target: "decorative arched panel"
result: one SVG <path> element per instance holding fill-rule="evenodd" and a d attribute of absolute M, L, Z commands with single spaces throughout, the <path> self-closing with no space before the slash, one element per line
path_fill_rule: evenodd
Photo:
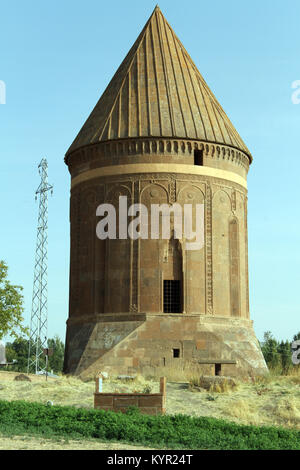
<path fill-rule="evenodd" d="M 241 315 L 240 308 L 240 271 L 239 248 L 239 225 L 238 220 L 234 217 L 229 220 L 229 247 L 230 269 L 230 294 L 231 312 L 231 316 L 238 317 Z"/>
<path fill-rule="evenodd" d="M 105 241 L 105 282 L 104 289 L 105 295 L 104 304 L 105 312 L 110 312 L 114 313 L 123 312 L 128 312 L 130 304 L 131 247 L 131 241 L 128 235 L 127 228 L 127 224 L 129 223 L 128 210 L 132 203 L 132 192 L 129 184 L 111 183 L 107 189 L 106 193 L 105 202 L 110 204 L 114 207 L 116 216 L 116 239 L 107 238 Z M 120 238 L 120 220 L 122 225 L 122 230 L 124 238 Z M 120 197 L 125 197 L 128 199 L 120 202 Z"/>
<path fill-rule="evenodd" d="M 205 266 L 205 247 L 204 245 L 199 249 L 185 249 L 183 256 L 184 301 L 185 313 L 205 313 L 206 297 Z M 203 218 L 205 213 L 205 197 L 203 191 L 197 186 L 190 184 L 184 184 L 178 192 L 177 201 L 182 205 L 183 213 L 187 212 L 185 206 L 191 206 L 192 223 L 191 221 L 192 232 L 197 233 L 197 239 L 205 239 L 205 235 L 203 232 L 205 228 L 204 220 L 196 220 L 196 218 Z M 196 205 L 204 207 L 197 214 Z M 193 245 L 188 241 L 191 247 Z M 186 242 L 183 246 L 186 248 Z"/>
<path fill-rule="evenodd" d="M 247 238 L 247 223 L 246 219 L 247 215 L 245 210 L 247 203 L 247 199 L 245 195 L 237 192 L 236 202 L 236 215 L 238 219 L 239 231 L 239 263 L 240 285 L 240 315 L 245 318 L 247 318 L 249 309 L 248 300 L 248 250 L 247 246 L 248 242 Z"/>
<path fill-rule="evenodd" d="M 212 260 L 213 282 L 213 295 L 214 315 L 229 316 L 231 311 L 230 296 L 230 272 L 229 235 L 229 224 L 228 222 L 231 215 L 231 200 L 226 191 L 219 190 L 213 195 L 212 206 Z"/>
<path fill-rule="evenodd" d="M 163 291 L 162 284 L 163 282 L 162 275 L 164 263 L 164 247 L 167 241 L 165 240 L 151 238 L 151 206 L 154 204 L 159 205 L 164 204 L 168 204 L 169 200 L 169 196 L 166 187 L 159 183 L 153 182 L 145 186 L 141 192 L 140 197 L 140 202 L 145 205 L 148 211 L 148 239 L 139 239 L 140 247 L 140 310 L 147 312 L 163 312 Z M 160 215 L 159 222 L 161 228 L 162 220 Z"/>

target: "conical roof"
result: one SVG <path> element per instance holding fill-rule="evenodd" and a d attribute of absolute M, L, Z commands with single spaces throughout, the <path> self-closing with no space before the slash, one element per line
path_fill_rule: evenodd
<path fill-rule="evenodd" d="M 77 136 L 66 155 L 81 147 L 99 142 L 125 138 L 152 137 L 162 137 L 192 139 L 228 145 L 245 152 L 252 159 L 251 154 L 206 83 L 191 58 L 157 6 L 134 44 L 117 71 Z"/>

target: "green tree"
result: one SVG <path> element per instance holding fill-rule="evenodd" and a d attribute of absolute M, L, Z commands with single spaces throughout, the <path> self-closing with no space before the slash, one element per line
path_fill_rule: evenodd
<path fill-rule="evenodd" d="M 281 341 L 277 348 L 278 353 L 280 354 L 282 370 L 283 374 L 284 374 L 288 373 L 289 369 L 293 366 L 292 362 L 291 343 L 288 341 Z"/>
<path fill-rule="evenodd" d="M 264 340 L 261 345 L 262 352 L 263 354 L 268 367 L 274 369 L 280 366 L 281 366 L 281 360 L 280 355 L 278 351 L 278 342 L 273 336 L 270 331 L 264 333 Z"/>
<path fill-rule="evenodd" d="M 52 339 L 48 339 L 48 347 L 52 349 L 53 349 L 53 355 L 48 357 L 50 358 L 49 359 L 48 370 L 52 370 L 57 373 L 58 372 L 62 372 L 64 359 L 64 344 L 57 335 Z"/>
<path fill-rule="evenodd" d="M 28 345 L 29 340 L 24 338 L 17 338 L 11 343 L 6 343 L 6 357 L 8 362 L 13 362 L 13 360 L 18 361 L 14 364 L 8 367 L 12 370 L 22 372 L 27 372 L 28 354 Z M 53 355 L 49 357 L 48 370 L 49 371 L 53 370 L 54 373 L 58 373 L 62 372 L 64 355 L 64 345 L 57 335 L 52 339 L 48 339 L 48 347 L 53 349 Z M 45 360 L 45 356 L 42 356 L 40 363 L 41 368 L 45 368 L 46 361 Z M 34 350 L 32 346 L 31 351 L 31 359 L 33 360 L 34 356 L 33 355 Z"/>
<path fill-rule="evenodd" d="M 300 332 L 298 332 L 295 336 L 294 334 L 293 341 L 295 341 L 300 340 Z"/>
<path fill-rule="evenodd" d="M 11 362 L 16 361 L 16 363 L 11 366 L 9 366 L 11 370 L 22 372 L 27 372 L 28 352 L 28 340 L 24 338 L 16 338 L 13 343 L 6 343 L 6 356 L 7 362 Z"/>
<path fill-rule="evenodd" d="M 28 329 L 24 327 L 22 323 L 24 320 L 22 316 L 24 310 L 23 305 L 23 296 L 21 293 L 23 289 L 21 286 L 12 285 L 7 278 L 8 267 L 4 261 L 0 261 L 0 339 L 7 335 L 17 338 L 24 334 L 28 334 Z"/>

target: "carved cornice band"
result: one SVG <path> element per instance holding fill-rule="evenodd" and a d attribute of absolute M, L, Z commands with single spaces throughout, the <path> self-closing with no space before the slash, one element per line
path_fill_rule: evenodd
<path fill-rule="evenodd" d="M 156 138 L 118 139 L 85 146 L 65 156 L 65 162 L 69 167 L 70 171 L 76 166 L 102 158 L 106 158 L 111 159 L 115 157 L 121 157 L 151 155 L 156 156 L 171 155 L 185 157 L 192 156 L 195 150 L 202 150 L 205 156 L 215 159 L 231 161 L 233 163 L 244 168 L 248 171 L 250 163 L 249 156 L 237 148 L 225 145 L 214 143 L 189 140 L 180 139 Z"/>

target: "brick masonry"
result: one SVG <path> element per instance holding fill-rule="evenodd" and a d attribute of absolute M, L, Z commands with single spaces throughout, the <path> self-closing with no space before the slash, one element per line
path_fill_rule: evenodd
<path fill-rule="evenodd" d="M 134 406 L 140 409 L 141 413 L 153 415 L 161 414 L 165 414 L 166 394 L 166 379 L 164 377 L 160 379 L 160 393 L 153 394 L 133 393 L 99 393 L 96 384 L 96 391 L 94 394 L 94 408 L 119 412 L 126 412 L 128 408 Z"/>

